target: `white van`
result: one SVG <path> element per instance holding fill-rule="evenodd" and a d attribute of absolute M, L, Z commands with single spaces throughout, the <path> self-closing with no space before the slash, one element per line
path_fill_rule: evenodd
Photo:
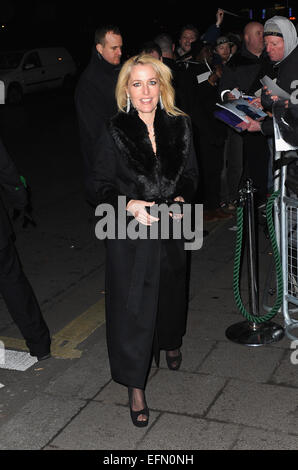
<path fill-rule="evenodd" d="M 68 51 L 64 48 L 60 47 L 54 48 L 44 48 L 32 49 L 24 51 L 0 52 L 0 80 L 4 81 L 5 93 L 5 101 L 14 104 L 21 102 L 23 95 L 29 93 L 60 87 L 64 85 L 68 80 L 75 76 L 77 68 L 73 59 Z"/>

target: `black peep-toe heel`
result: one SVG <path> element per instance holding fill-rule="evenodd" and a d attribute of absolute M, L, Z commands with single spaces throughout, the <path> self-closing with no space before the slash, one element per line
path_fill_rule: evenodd
<path fill-rule="evenodd" d="M 136 411 L 135 412 L 132 408 L 132 401 L 133 389 L 130 387 L 128 387 L 128 390 L 129 402 L 131 419 L 134 425 L 138 427 L 144 427 L 148 425 L 149 419 L 149 411 L 144 395 L 145 406 L 142 410 Z M 145 421 L 137 419 L 140 415 L 144 415 L 148 417 Z"/>
<path fill-rule="evenodd" d="M 168 367 L 171 370 L 178 370 L 180 367 L 182 360 L 182 354 L 180 350 L 179 353 L 180 354 L 173 356 L 169 356 L 168 351 L 166 351 L 166 359 Z"/>

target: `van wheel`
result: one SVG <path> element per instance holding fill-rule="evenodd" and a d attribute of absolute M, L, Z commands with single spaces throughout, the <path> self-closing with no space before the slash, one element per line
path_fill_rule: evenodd
<path fill-rule="evenodd" d="M 7 102 L 10 104 L 19 104 L 22 102 L 23 96 L 22 90 L 20 86 L 17 84 L 12 84 L 11 86 L 10 84 L 7 94 Z"/>

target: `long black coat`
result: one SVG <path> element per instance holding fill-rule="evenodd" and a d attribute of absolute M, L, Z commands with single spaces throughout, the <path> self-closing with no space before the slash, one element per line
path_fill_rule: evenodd
<path fill-rule="evenodd" d="M 103 128 L 108 121 L 117 111 L 115 96 L 115 89 L 120 67 L 108 63 L 94 48 L 90 61 L 87 67 L 80 77 L 75 93 L 75 102 L 79 128 L 81 148 L 83 159 L 84 181 L 86 190 L 87 198 L 91 203 L 95 203 L 95 198 L 94 185 L 92 177 L 92 171 L 94 160 L 94 148 L 97 140 L 101 133 Z"/>
<path fill-rule="evenodd" d="M 116 239 L 106 240 L 107 255 L 106 262 L 106 299 L 107 341 L 112 375 L 113 379 L 128 386 L 144 388 L 149 368 L 154 341 L 157 349 L 174 349 L 180 346 L 185 329 L 186 289 L 185 253 L 183 247 L 183 240 L 139 239 Z M 186 201 L 190 200 L 195 191 L 197 180 L 197 169 L 189 118 L 185 116 L 171 117 L 158 108 L 156 112 L 154 124 L 157 152 L 155 157 L 146 126 L 133 109 L 129 114 L 119 113 L 112 119 L 108 130 L 102 137 L 94 170 L 98 199 L 98 203 L 108 203 L 117 208 L 118 196 L 126 196 L 126 203 L 131 199 L 151 201 L 166 201 L 182 195 Z"/>
<path fill-rule="evenodd" d="M 16 168 L 1 140 L 0 141 L 0 185 L 1 189 L 0 204 L 0 249 L 4 248 L 8 244 L 10 236 L 12 235 L 12 227 L 4 205 L 1 196 L 3 196 L 6 202 L 12 207 L 20 210 L 24 209 L 27 203 L 27 192 L 20 180 L 20 178 Z"/>

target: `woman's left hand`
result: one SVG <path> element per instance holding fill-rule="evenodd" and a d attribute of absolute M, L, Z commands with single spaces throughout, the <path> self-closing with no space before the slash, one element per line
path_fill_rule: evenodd
<path fill-rule="evenodd" d="M 183 216 L 183 214 L 175 214 L 171 212 L 170 211 L 170 215 L 173 219 L 178 220 L 182 218 Z M 178 197 L 174 198 L 174 201 L 179 202 L 180 202 L 184 203 L 185 201 L 183 197 L 181 196 L 176 196 Z"/>
<path fill-rule="evenodd" d="M 184 204 L 185 201 L 183 197 L 181 196 L 177 196 L 179 197 L 174 198 L 174 201 L 181 202 L 183 202 Z"/>

